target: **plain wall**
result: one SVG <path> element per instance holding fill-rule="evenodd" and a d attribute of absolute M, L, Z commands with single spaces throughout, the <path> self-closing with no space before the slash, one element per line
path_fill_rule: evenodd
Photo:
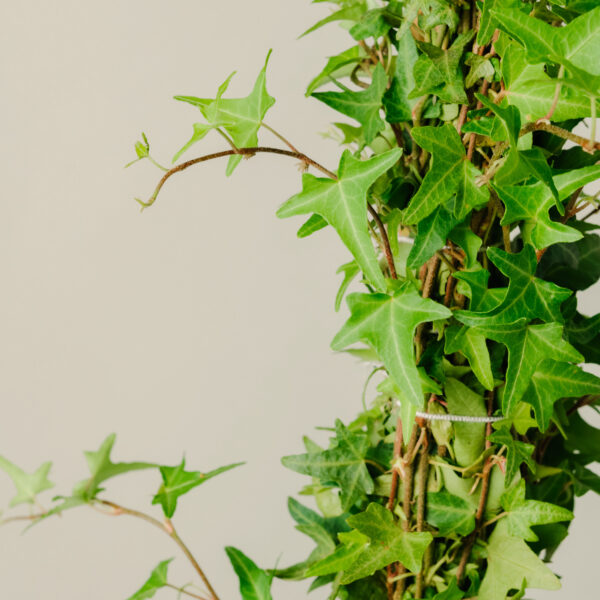
<path fill-rule="evenodd" d="M 190 135 L 196 109 L 172 100 L 174 94 L 211 96 L 231 70 L 239 70 L 230 87 L 231 96 L 247 95 L 270 47 L 274 49 L 268 73 L 268 90 L 277 100 L 266 121 L 316 159 L 333 168 L 340 151 L 335 143 L 318 135 L 340 116 L 303 94 L 308 81 L 322 68 L 325 58 L 350 46 L 348 35 L 334 25 L 299 41 L 295 38 L 329 9 L 303 0 L 263 0 L 223 2 L 135 0 L 38 2 L 4 3 L 1 11 L 1 126 L 0 321 L 0 452 L 30 472 L 46 460 L 56 461 L 51 476 L 61 494 L 87 475 L 82 450 L 96 449 L 108 432 L 118 433 L 114 460 L 145 460 L 175 465 L 185 451 L 189 468 L 204 470 L 244 459 L 248 465 L 204 485 L 182 499 L 174 522 L 197 556 L 223 600 L 240 596 L 222 546 L 236 545 L 265 568 L 305 558 L 313 543 L 294 530 L 285 503 L 308 480 L 281 467 L 280 456 L 302 451 L 303 433 L 325 441 L 327 434 L 313 430 L 356 415 L 367 370 L 349 357 L 332 354 L 328 344 L 347 314 L 333 312 L 337 267 L 350 258 L 331 230 L 297 241 L 295 233 L 302 220 L 279 221 L 274 214 L 279 204 L 300 189 L 300 177 L 293 160 L 261 156 L 244 162 L 230 179 L 224 178 L 225 162 L 213 161 L 171 179 L 154 207 L 140 215 L 134 196 L 148 197 L 161 173 L 146 162 L 124 170 L 141 131 L 147 132 L 156 158 L 166 163 Z M 176 555 L 172 580 L 181 585 L 193 576 L 171 541 L 144 523 L 125 517 L 104 517 L 85 507 L 39 525 L 23 536 L 19 524 L 0 528 L 0 597 L 15 600 L 103 600 L 124 598 L 138 588 L 159 561 Z M 595 584 L 595 541 L 600 535 L 597 498 L 587 497 L 580 501 L 571 536 L 557 555 L 553 568 L 567 579 L 562 593 L 530 593 L 536 599 L 588 597 Z M 146 509 L 159 483 L 157 472 L 137 474 L 109 483 L 107 495 L 128 505 Z M 274 583 L 274 598 L 292 600 L 306 596 L 307 583 Z M 188 155 L 224 149 L 224 142 L 211 134 Z M 584 293 L 583 309 L 597 313 L 598 288 Z M 4 506 L 13 493 L 9 479 L 0 473 L 0 497 Z M 262 141 L 279 144 L 265 131 Z M 156 598 L 175 597 L 169 590 Z"/>

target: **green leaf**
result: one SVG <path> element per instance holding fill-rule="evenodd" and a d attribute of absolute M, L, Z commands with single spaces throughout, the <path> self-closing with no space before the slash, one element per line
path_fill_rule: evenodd
<path fill-rule="evenodd" d="M 340 266 L 337 270 L 335 274 L 343 273 L 344 277 L 336 295 L 335 302 L 335 311 L 338 312 L 340 308 L 343 298 L 351 282 L 357 277 L 360 272 L 360 268 L 356 262 L 357 261 L 351 261 Z"/>
<path fill-rule="evenodd" d="M 225 550 L 234 569 L 238 577 L 240 586 L 240 592 L 243 600 L 272 600 L 271 592 L 270 590 L 272 579 L 265 571 L 261 569 L 249 558 L 236 548 L 228 546 Z"/>
<path fill-rule="evenodd" d="M 354 46 L 339 54 L 329 58 L 325 67 L 309 84 L 304 96 L 309 96 L 317 89 L 323 85 L 341 76 L 349 75 L 354 68 L 354 66 L 364 58 L 365 53 L 360 46 Z"/>
<path fill-rule="evenodd" d="M 85 451 L 84 454 L 92 477 L 77 483 L 73 490 L 73 496 L 79 496 L 86 500 L 92 499 L 101 491 L 100 484 L 111 478 L 128 472 L 156 467 L 157 465 L 153 463 L 137 462 L 126 463 L 122 462 L 116 463 L 112 462 L 110 455 L 116 438 L 116 434 L 110 434 L 103 442 L 97 451 Z"/>
<path fill-rule="evenodd" d="M 185 457 L 178 466 L 161 466 L 159 467 L 163 482 L 158 491 L 152 500 L 152 504 L 160 504 L 166 517 L 171 518 L 175 512 L 177 505 L 178 498 L 215 476 L 246 463 L 241 462 L 227 465 L 205 473 L 197 471 L 185 471 Z"/>
<path fill-rule="evenodd" d="M 47 477 L 52 465 L 52 462 L 45 462 L 32 473 L 28 474 L 16 465 L 0 455 L 0 469 L 4 470 L 13 482 L 17 492 L 10 502 L 11 508 L 20 504 L 32 504 L 36 502 L 36 495 L 55 486 Z"/>
<path fill-rule="evenodd" d="M 173 559 L 169 559 L 159 563 L 157 567 L 152 572 L 149 578 L 140 589 L 128 598 L 128 600 L 146 600 L 153 597 L 157 591 L 167 586 L 167 574 L 169 565 Z"/>
<path fill-rule="evenodd" d="M 600 379 L 594 375 L 586 372 L 577 366 L 554 360 L 545 360 L 539 363 L 531 379 L 531 384 L 523 399 L 533 406 L 539 429 L 544 432 L 548 427 L 553 413 L 554 403 L 561 398 L 600 394 Z"/>
<path fill-rule="evenodd" d="M 412 109 L 416 103 L 417 99 L 409 99 L 409 95 L 415 86 L 413 70 L 418 57 L 416 45 L 411 32 L 407 31 L 397 41 L 398 54 L 395 60 L 395 65 L 390 87 L 383 96 L 383 104 L 386 114 L 386 120 L 391 123 L 399 123 L 412 120 Z"/>
<path fill-rule="evenodd" d="M 364 1 L 358 0 L 322 19 L 299 36 L 303 37 L 328 24 L 337 21 L 358 21 L 366 11 L 366 7 Z"/>
<path fill-rule="evenodd" d="M 328 225 L 327 221 L 317 214 L 312 214 L 309 218 L 299 229 L 297 233 L 297 238 L 304 238 L 324 228 Z"/>
<path fill-rule="evenodd" d="M 485 423 L 472 423 L 454 422 L 455 439 L 453 445 L 457 463 L 461 466 L 468 466 L 474 463 L 484 450 L 485 434 Z M 483 417 L 487 415 L 484 399 L 459 381 L 453 378 L 447 378 L 444 388 L 449 414 L 464 416 L 470 416 Z"/>
<path fill-rule="evenodd" d="M 338 179 L 334 180 L 316 177 L 310 174 L 303 174 L 303 190 L 284 203 L 277 212 L 278 217 L 284 218 L 300 214 L 315 213 L 321 215 L 336 231 L 354 256 L 366 277 L 380 290 L 385 289 L 385 283 L 369 233 L 367 221 L 367 191 L 377 178 L 393 166 L 398 161 L 401 152 L 398 148 L 362 161 L 354 158 L 347 149 L 342 155 L 338 172 Z"/>
<path fill-rule="evenodd" d="M 458 586 L 457 581 L 455 576 L 451 581 L 448 587 L 444 591 L 437 594 L 433 597 L 433 600 L 462 600 L 464 597 L 466 592 L 462 591 Z"/>
<path fill-rule="evenodd" d="M 527 587 L 551 590 L 557 590 L 561 587 L 558 579 L 528 546 L 522 539 L 510 535 L 507 522 L 500 521 L 496 526 L 489 539 L 487 546 L 487 555 L 488 567 L 485 573 L 477 598 L 481 600 L 506 600 L 507 593 L 512 589 L 520 589 L 525 580 Z"/>
<path fill-rule="evenodd" d="M 427 126 L 414 128 L 411 133 L 416 143 L 433 155 L 431 165 L 420 187 L 403 214 L 403 219 L 406 224 L 415 224 L 431 214 L 439 206 L 445 203 L 454 193 L 458 193 L 459 210 L 456 215 L 459 220 L 463 220 L 470 207 L 480 206 L 487 201 L 488 193 L 479 189 L 474 180 L 480 173 L 466 158 L 465 150 L 460 137 L 452 124 L 446 123 L 440 127 Z"/>
<path fill-rule="evenodd" d="M 407 264 L 409 268 L 418 268 L 433 256 L 435 252 L 442 248 L 446 243 L 448 235 L 458 221 L 449 210 L 442 206 L 438 206 L 433 212 L 418 223 L 417 228 L 417 233 L 415 240 L 408 257 Z"/>
<path fill-rule="evenodd" d="M 481 332 L 474 328 L 454 326 L 446 330 L 445 339 L 445 354 L 459 352 L 468 360 L 472 370 L 479 381 L 487 390 L 493 390 L 494 384 L 489 353 L 484 336 Z"/>
<path fill-rule="evenodd" d="M 299 473 L 316 477 L 323 481 L 335 482 L 340 488 L 342 497 L 342 508 L 346 510 L 353 506 L 357 501 L 363 499 L 365 495 L 373 492 L 374 486 L 366 466 L 365 460 L 370 444 L 367 434 L 361 433 L 351 433 L 339 419 L 336 423 L 336 443 L 332 448 L 318 453 L 314 452 L 303 454 L 286 456 L 282 458 L 282 464 L 286 467 Z"/>
<path fill-rule="evenodd" d="M 215 99 L 204 99 L 187 96 L 176 96 L 175 99 L 197 106 L 211 128 L 221 127 L 228 133 L 236 147 L 240 148 L 257 146 L 258 140 L 258 132 L 267 111 L 275 103 L 275 99 L 268 94 L 266 87 L 266 70 L 271 51 L 268 52 L 265 63 L 258 76 L 253 89 L 247 97 L 234 99 L 222 98 L 228 86 L 231 76 L 221 85 Z M 241 155 L 230 156 L 225 174 L 230 175 L 242 159 Z M 180 153 L 207 133 L 199 125 L 198 133 L 194 127 L 194 135 L 197 139 L 192 138 Z"/>
<path fill-rule="evenodd" d="M 538 267 L 538 274 L 544 279 L 574 290 L 584 290 L 594 284 L 600 277 L 600 235 L 586 235 L 577 242 L 568 244 L 558 244 L 551 247 L 543 256 Z"/>
<path fill-rule="evenodd" d="M 359 91 L 325 92 L 316 92 L 312 94 L 313 97 L 323 102 L 335 110 L 354 119 L 360 123 L 363 129 L 365 143 L 370 144 L 379 132 L 385 128 L 385 124 L 379 115 L 382 105 L 382 98 L 387 86 L 387 77 L 384 69 L 379 63 L 372 74 L 372 82 L 368 89 Z"/>
<path fill-rule="evenodd" d="M 522 463 L 524 463 L 528 466 L 532 473 L 535 473 L 535 463 L 532 457 L 534 446 L 514 439 L 510 432 L 507 428 L 504 427 L 492 433 L 489 438 L 492 442 L 507 446 L 506 476 L 505 481 L 507 486 L 512 481 Z"/>
<path fill-rule="evenodd" d="M 452 241 L 458 245 L 465 253 L 466 257 L 466 264 L 467 268 L 475 268 L 478 264 L 478 254 L 483 242 L 481 238 L 470 229 L 470 218 L 465 222 L 461 223 L 452 229 L 448 237 Z M 489 195 L 487 188 L 475 188 L 478 190 L 486 190 L 484 205 L 486 202 Z"/>
<path fill-rule="evenodd" d="M 424 399 L 419 374 L 416 366 L 413 345 L 413 337 L 417 326 L 421 323 L 446 318 L 451 315 L 449 309 L 429 299 L 423 299 L 410 282 L 400 286 L 391 296 L 384 294 L 352 294 L 348 296 L 347 301 L 352 315 L 335 337 L 331 345 L 334 350 L 341 350 L 351 344 L 361 341 L 370 344 L 382 359 L 389 373 L 408 402 L 420 408 Z"/>
<path fill-rule="evenodd" d="M 445 491 L 440 492 L 427 492 L 427 509 L 426 516 L 427 522 L 438 528 L 440 535 L 446 537 L 453 533 L 456 533 L 461 536 L 466 536 L 475 529 L 475 511 L 472 505 L 461 498 Z"/>
<path fill-rule="evenodd" d="M 405 532 L 400 524 L 395 521 L 391 511 L 376 503 L 370 503 L 365 511 L 354 515 L 348 518 L 348 523 L 362 534 L 368 537 L 370 542 L 344 571 L 341 581 L 344 585 L 371 575 L 376 571 L 394 562 L 399 561 L 411 572 L 415 573 L 420 570 L 422 559 L 426 549 L 433 539 L 430 533 L 415 533 Z"/>
<path fill-rule="evenodd" d="M 512 254 L 491 246 L 487 252 L 489 258 L 500 271 L 509 278 L 509 284 L 503 301 L 491 311 L 480 313 L 469 311 L 457 311 L 456 318 L 469 326 L 507 324 L 521 318 L 540 319 L 547 322 L 552 321 L 562 322 L 563 318 L 560 312 L 560 306 L 573 292 L 535 277 L 535 272 L 537 265 L 536 253 L 533 247 L 529 245 L 525 245 L 521 252 Z"/>
<path fill-rule="evenodd" d="M 319 576 L 342 572 L 349 568 L 361 555 L 369 545 L 369 538 L 361 533 L 357 529 L 350 532 L 339 534 L 339 538 L 342 543 L 335 548 L 335 551 L 312 565 L 306 572 L 306 577 Z"/>
<path fill-rule="evenodd" d="M 210 131 L 219 126 L 203 123 L 193 123 L 193 132 L 192 136 L 188 142 L 173 156 L 172 161 L 174 163 L 192 146 L 196 143 L 204 138 L 208 133 Z"/>
<path fill-rule="evenodd" d="M 508 534 L 529 542 L 538 541 L 538 537 L 530 527 L 533 526 L 572 520 L 574 516 L 572 512 L 559 506 L 550 503 L 525 499 L 526 488 L 525 480 L 521 479 L 517 484 L 505 492 L 501 498 L 502 507 L 508 514 L 503 518 L 507 521 Z"/>

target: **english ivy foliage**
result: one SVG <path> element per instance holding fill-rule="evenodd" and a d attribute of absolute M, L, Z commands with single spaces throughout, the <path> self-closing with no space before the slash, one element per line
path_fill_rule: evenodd
<path fill-rule="evenodd" d="M 225 145 L 166 171 L 146 207 L 154 202 L 166 181 L 177 172 L 206 160 L 228 157 L 227 175 L 242 161 L 261 152 L 290 156 L 317 173 L 303 173 L 301 189 L 278 209 L 278 217 L 309 216 L 297 233 L 301 239 L 330 226 L 348 250 L 348 260 L 336 271 L 344 276 L 334 302 L 337 311 L 347 299 L 349 318 L 332 340 L 332 348 L 370 363 L 382 380 L 363 391 L 363 411 L 349 424 L 338 420 L 325 447 L 305 438 L 306 452 L 283 457 L 284 466 L 311 478 L 301 494 L 314 496 L 317 511 L 290 498 L 289 510 L 298 530 L 316 543 L 305 561 L 265 571 L 237 549 L 227 548 L 244 600 L 271 600 L 271 579 L 311 580 L 309 590 L 330 585 L 330 599 L 420 600 L 502 600 L 522 598 L 528 588 L 559 589 L 560 580 L 547 563 L 568 532 L 576 497 L 600 490 L 600 479 L 591 466 L 600 458 L 600 432 L 587 419 L 600 403 L 600 382 L 588 364 L 600 364 L 600 316 L 579 313 L 576 295 L 600 279 L 600 239 L 592 218 L 600 207 L 590 187 L 600 176 L 596 121 L 600 95 L 600 9 L 594 1 L 578 0 L 457 2 L 444 0 L 313 0 L 333 9 L 305 34 L 339 22 L 352 38 L 308 84 L 306 95 L 336 111 L 335 130 L 327 134 L 344 148 L 322 167 L 263 121 L 274 100 L 267 92 L 265 63 L 248 97 L 227 98 L 228 78 L 214 97 L 176 96 L 199 109 L 203 120 L 193 125 L 193 136 L 176 155 L 220 137 Z M 105 481 L 132 470 L 157 469 L 163 480 L 151 503 L 162 505 L 167 534 L 180 497 L 236 463 L 205 473 L 141 462 L 115 463 L 109 458 L 114 439 L 109 437 L 98 451 L 87 453 L 90 476 L 33 521 L 85 504 L 115 507 L 103 499 Z M 37 502 L 37 495 L 49 487 L 47 462 L 30 475 L 2 458 L 0 464 L 18 488 L 13 504 Z M 149 598 L 169 584 L 164 560 L 132 599 Z M 137 160 L 153 160 L 146 135 L 135 147 Z M 281 147 L 258 146 L 264 127 L 280 140 Z M 207 598 L 219 599 L 209 587 Z"/>

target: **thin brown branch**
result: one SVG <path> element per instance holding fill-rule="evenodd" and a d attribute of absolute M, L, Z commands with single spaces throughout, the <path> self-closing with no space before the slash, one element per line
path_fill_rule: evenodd
<path fill-rule="evenodd" d="M 251 157 L 259 153 L 266 153 L 282 155 L 297 159 L 308 165 L 312 166 L 332 179 L 338 179 L 335 174 L 306 155 L 302 153 L 292 151 L 278 148 L 266 147 L 250 147 L 246 148 L 231 149 L 206 155 L 180 163 L 165 173 L 158 183 L 150 199 L 146 202 L 138 200 L 143 208 L 151 206 L 156 200 L 162 188 L 170 177 L 177 173 L 185 170 L 197 164 L 215 159 L 239 154 L 247 157 Z"/>
<path fill-rule="evenodd" d="M 583 147 L 583 149 L 589 152 L 600 150 L 600 142 L 593 141 L 573 133 L 550 123 L 542 121 L 537 121 L 526 125 L 519 131 L 519 137 L 533 131 L 545 131 L 563 139 L 569 140 Z"/>
<path fill-rule="evenodd" d="M 421 532 L 425 531 L 425 515 L 426 505 L 427 483 L 429 464 L 429 439 L 426 427 L 422 427 L 422 432 L 425 432 L 424 441 L 422 447 L 417 470 L 417 494 L 416 528 L 417 532 Z M 424 556 L 422 568 L 417 576 L 416 581 L 415 598 L 419 600 L 423 596 L 425 577 L 428 566 Z"/>
<path fill-rule="evenodd" d="M 368 211 L 376 223 L 380 233 L 383 242 L 384 252 L 390 273 L 391 279 L 398 279 L 395 267 L 394 259 L 386 229 L 377 211 L 368 203 L 367 204 Z"/>

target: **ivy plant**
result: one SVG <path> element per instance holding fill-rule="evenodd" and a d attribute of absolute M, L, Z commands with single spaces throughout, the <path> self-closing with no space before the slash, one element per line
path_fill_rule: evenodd
<path fill-rule="evenodd" d="M 229 75 L 213 97 L 175 96 L 198 112 L 191 138 L 180 148 L 142 208 L 150 207 L 173 175 L 209 160 L 227 159 L 226 174 L 231 175 L 245 158 L 268 153 L 300 161 L 304 170 L 299 191 L 277 209 L 279 218 L 306 217 L 297 234 L 301 239 L 331 226 L 349 252 L 335 306 L 347 301 L 348 319 L 332 341 L 332 348 L 369 362 L 381 377 L 375 392 L 352 422 L 335 421 L 327 447 L 305 438 L 305 453 L 285 456 L 282 465 L 309 478 L 300 494 L 314 496 L 314 509 L 290 497 L 288 507 L 299 531 L 314 540 L 315 548 L 298 564 L 262 569 L 237 548 L 226 547 L 244 600 L 270 600 L 272 579 L 310 580 L 308 591 L 327 585 L 330 599 L 433 600 L 502 600 L 523 598 L 528 588 L 560 589 L 560 580 L 547 563 L 567 535 L 577 497 L 600 490 L 600 478 L 591 467 L 600 457 L 600 433 L 584 417 L 600 405 L 600 381 L 584 364 L 600 362 L 600 315 L 584 315 L 577 309 L 577 295 L 600 278 L 600 238 L 590 218 L 600 210 L 596 197 L 585 190 L 600 177 L 600 144 L 595 137 L 600 90 L 600 8 L 596 0 L 331 0 L 332 12 L 305 33 L 339 22 L 352 38 L 308 84 L 306 95 L 336 111 L 335 136 L 341 148 L 324 167 L 264 121 L 275 100 L 267 91 L 268 55 L 247 97 L 228 97 Z M 218 600 L 218 595 L 171 521 L 182 498 L 213 477 L 240 465 L 235 463 L 207 471 L 188 470 L 184 461 L 174 466 L 111 460 L 114 436 L 109 436 L 97 451 L 84 453 L 91 473 L 69 493 L 43 505 L 38 497 L 52 486 L 47 462 L 30 475 L 2 456 L 0 466 L 15 483 L 16 494 L 9 504 L 38 506 L 29 514 L 6 514 L 4 522 L 27 520 L 32 525 L 85 504 L 112 514 L 141 518 L 170 536 L 189 561 L 201 586 L 174 584 L 169 579 L 170 558 L 158 564 L 130 600 L 150 599 L 161 587 L 203 600 Z M 162 507 L 162 519 L 108 500 L 105 487 L 112 478 L 138 469 L 154 469 L 159 479 L 152 503 Z M 146 135 L 135 146 L 137 159 L 155 162 Z M 265 128 L 282 143 L 274 147 L 258 143 Z M 183 155 L 202 146 L 209 151 L 178 163 Z"/>

